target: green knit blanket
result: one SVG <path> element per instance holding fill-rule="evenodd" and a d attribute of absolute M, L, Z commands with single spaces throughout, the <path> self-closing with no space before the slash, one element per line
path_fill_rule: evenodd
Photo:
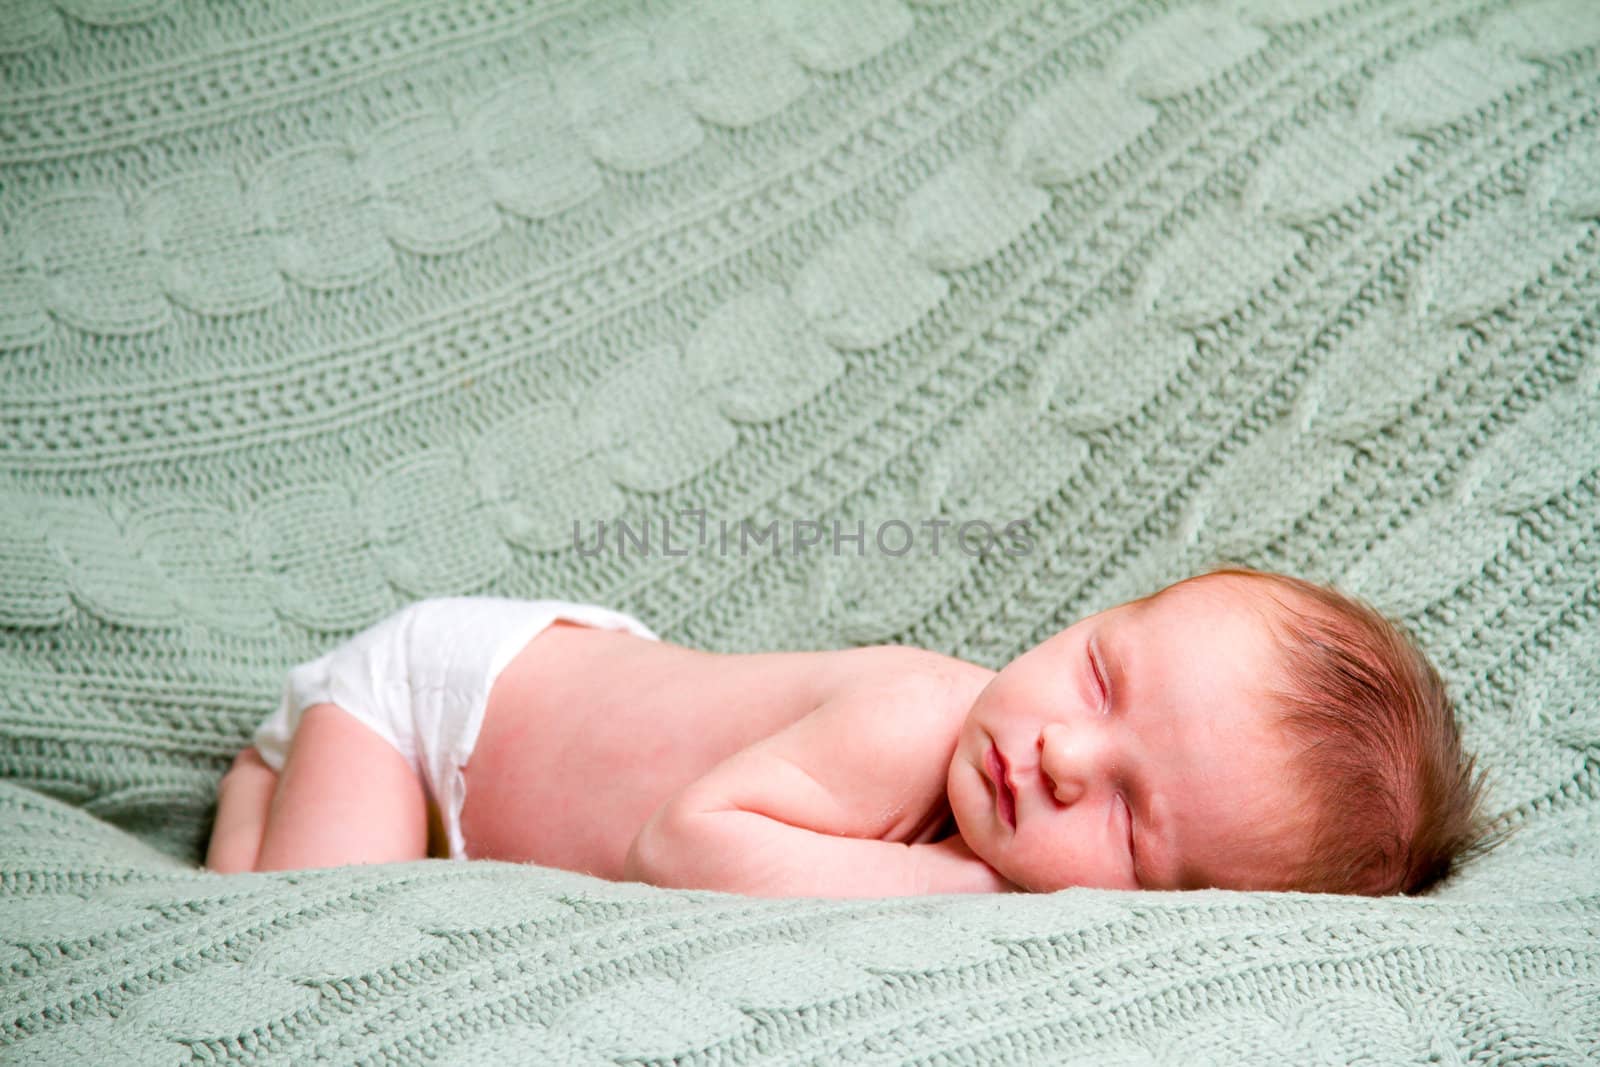
<path fill-rule="evenodd" d="M 883 1063 L 1579 1062 L 1600 1050 L 1600 10 L 1591 0 L 1232 0 L 1216 3 L 661 0 L 205 3 L 200 0 L 14 0 L 0 18 L 0 1062 Z M 227 878 L 199 870 L 219 777 L 297 664 L 418 597 L 477 594 L 588 600 L 631 612 L 671 641 L 730 652 L 906 642 L 995 667 L 1077 618 L 1226 559 L 1337 583 L 1410 625 L 1449 681 L 1508 842 L 1422 899 L 1219 892 L 768 901 L 620 884 L 535 867 L 446 861 Z"/>

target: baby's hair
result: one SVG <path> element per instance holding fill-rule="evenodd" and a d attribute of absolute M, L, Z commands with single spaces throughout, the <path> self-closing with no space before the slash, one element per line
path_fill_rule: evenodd
<path fill-rule="evenodd" d="M 1495 846 L 1483 808 L 1484 774 L 1476 771 L 1476 757 L 1463 754 L 1453 705 L 1441 676 L 1404 628 L 1368 605 L 1336 589 L 1289 576 L 1237 566 L 1223 566 L 1198 577 L 1229 576 L 1265 583 L 1291 595 L 1273 597 L 1282 610 L 1267 612 L 1284 657 L 1281 686 L 1270 691 L 1291 741 L 1298 746 L 1292 765 L 1307 797 L 1298 817 L 1309 830 L 1309 848 L 1286 888 L 1309 892 L 1379 895 L 1424 893 L 1464 863 Z"/>

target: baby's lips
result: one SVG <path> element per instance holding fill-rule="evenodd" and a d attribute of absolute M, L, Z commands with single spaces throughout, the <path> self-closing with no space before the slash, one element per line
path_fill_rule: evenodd
<path fill-rule="evenodd" d="M 985 758 L 985 769 L 995 789 L 996 805 L 1003 820 L 1014 829 L 1016 824 L 1016 791 L 1010 777 L 1009 765 L 1000 751 L 997 744 L 992 744 Z"/>

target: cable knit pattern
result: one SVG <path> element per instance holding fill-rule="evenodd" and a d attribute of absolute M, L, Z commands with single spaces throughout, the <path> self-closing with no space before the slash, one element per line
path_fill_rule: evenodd
<path fill-rule="evenodd" d="M 9 1063 L 1145 1063 L 1598 1062 L 1600 1039 L 1600 8 L 1587 0 L 1235 0 L 1134 3 L 878 0 L 205 4 L 195 0 L 18 0 L 0 18 L 0 868 L 0 1060 Z M 1410 624 L 1448 677 L 1509 843 L 1426 898 L 1377 900 L 1215 892 L 821 902 L 662 891 L 539 868 L 444 862 L 222 878 L 199 870 L 219 774 L 275 700 L 284 671 L 416 598 L 477 593 L 591 600 L 635 613 L 672 641 L 730 652 L 904 641 L 996 666 L 1074 620 L 1225 558 L 1338 582 Z M 962 551 L 957 528 L 1025 520 L 1031 551 Z M 587 543 L 619 521 L 658 538 L 648 556 Z M 791 550 L 798 521 L 865 538 Z M 739 523 L 783 536 L 737 551 Z M 937 553 L 920 524 L 948 522 Z"/>

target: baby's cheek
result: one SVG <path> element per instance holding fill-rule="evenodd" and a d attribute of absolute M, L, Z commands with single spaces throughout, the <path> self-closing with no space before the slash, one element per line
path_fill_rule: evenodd
<path fill-rule="evenodd" d="M 1092 839 L 1082 828 L 1071 825 L 1072 820 L 1064 817 L 1061 822 L 1027 843 L 1028 847 L 1017 849 L 1017 875 L 1013 880 L 1025 885 L 1033 892 L 1054 892 L 1068 888 L 1130 889 L 1138 887 L 1132 879 L 1125 856 L 1110 854 L 1102 847 L 1090 843 Z"/>
<path fill-rule="evenodd" d="M 992 862 L 986 854 L 983 836 L 978 830 L 978 810 L 974 804 L 972 784 L 966 780 L 960 768 L 953 768 L 947 784 L 947 798 L 959 833 L 974 853 L 988 862 Z"/>

